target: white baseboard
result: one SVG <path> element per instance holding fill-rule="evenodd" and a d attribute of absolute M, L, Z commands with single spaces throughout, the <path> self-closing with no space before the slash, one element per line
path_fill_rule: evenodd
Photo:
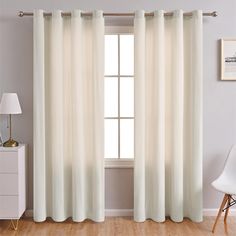
<path fill-rule="evenodd" d="M 203 216 L 215 216 L 218 214 L 218 210 L 220 209 L 203 209 Z M 236 216 L 236 209 L 232 209 L 232 207 L 229 211 L 229 216 Z"/>
<path fill-rule="evenodd" d="M 24 214 L 25 217 L 33 217 L 33 209 L 27 209 Z"/>
<path fill-rule="evenodd" d="M 133 216 L 133 209 L 105 209 L 105 216 L 109 217 L 116 216 L 116 217 L 123 216 Z"/>
<path fill-rule="evenodd" d="M 114 217 L 129 216 L 133 216 L 133 209 L 106 209 L 105 212 L 105 216 L 108 217 Z M 218 209 L 203 209 L 203 216 L 216 216 L 218 212 Z M 33 210 L 31 209 L 29 209 L 25 211 L 25 216 L 28 217 L 33 217 Z M 231 216 L 236 216 L 236 209 L 230 209 L 229 214 Z"/>

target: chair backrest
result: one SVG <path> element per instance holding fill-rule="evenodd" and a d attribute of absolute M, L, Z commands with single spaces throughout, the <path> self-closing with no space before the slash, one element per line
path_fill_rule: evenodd
<path fill-rule="evenodd" d="M 221 175 L 224 175 L 236 178 L 236 145 L 234 145 L 230 150 L 227 158 L 225 164 L 223 171 Z"/>

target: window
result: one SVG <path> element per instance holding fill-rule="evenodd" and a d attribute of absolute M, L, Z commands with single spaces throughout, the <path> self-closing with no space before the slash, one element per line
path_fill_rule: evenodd
<path fill-rule="evenodd" d="M 122 163 L 130 163 L 134 157 L 134 39 L 133 34 L 115 33 L 105 34 L 105 62 L 104 91 L 104 104 L 105 150 L 105 155 L 106 163 L 112 163 L 119 166 Z"/>

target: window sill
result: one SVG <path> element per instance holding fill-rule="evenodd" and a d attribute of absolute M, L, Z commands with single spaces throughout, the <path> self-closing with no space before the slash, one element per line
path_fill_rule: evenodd
<path fill-rule="evenodd" d="M 126 168 L 131 169 L 134 167 L 134 160 L 132 159 L 105 159 L 105 169 L 115 169 L 119 168 L 126 169 Z"/>

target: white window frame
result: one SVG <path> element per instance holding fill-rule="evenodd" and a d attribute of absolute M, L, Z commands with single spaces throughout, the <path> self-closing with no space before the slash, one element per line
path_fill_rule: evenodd
<path fill-rule="evenodd" d="M 105 160 L 105 167 L 106 169 L 113 168 L 133 168 L 134 166 L 134 157 L 133 159 L 129 158 L 104 158 Z M 106 26 L 105 29 L 105 35 L 120 34 L 133 34 L 133 27 L 131 26 Z M 105 121 L 105 118 L 104 119 Z"/>

